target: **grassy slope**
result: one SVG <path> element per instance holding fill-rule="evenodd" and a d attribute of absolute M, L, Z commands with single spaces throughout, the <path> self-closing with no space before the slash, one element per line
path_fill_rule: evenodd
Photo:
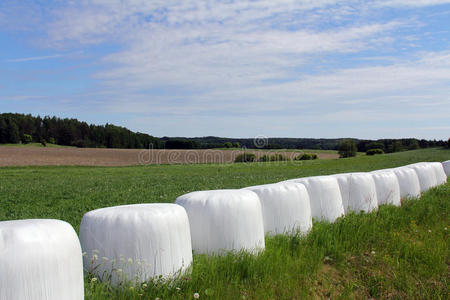
<path fill-rule="evenodd" d="M 336 295 L 360 298 L 372 297 L 395 298 L 446 298 L 448 293 L 449 242 L 446 228 L 449 222 L 450 184 L 426 193 L 422 200 L 408 202 L 400 208 L 382 207 L 376 214 L 349 216 L 334 224 L 316 223 L 311 234 L 305 238 L 281 236 L 267 239 L 267 250 L 258 257 L 242 254 L 235 254 L 220 258 L 196 256 L 192 275 L 172 285 L 156 284 L 144 289 L 109 290 L 106 284 L 88 283 L 85 288 L 89 299 L 106 299 L 112 297 L 120 299 L 140 299 L 142 293 L 148 300 L 156 297 L 186 299 L 198 291 L 203 298 L 212 293 L 211 298 L 277 298 L 324 297 Z M 193 190 L 223 188 L 238 188 L 250 185 L 274 182 L 295 177 L 355 171 L 365 171 L 403 165 L 418 161 L 441 161 L 450 159 L 450 150 L 428 149 L 369 157 L 363 156 L 350 159 L 279 163 L 233 164 L 219 165 L 186 165 L 123 167 L 15 167 L 0 168 L 0 220 L 28 218 L 58 218 L 68 221 L 77 229 L 83 213 L 94 208 L 128 203 L 151 202 L 172 202 L 179 195 Z"/>

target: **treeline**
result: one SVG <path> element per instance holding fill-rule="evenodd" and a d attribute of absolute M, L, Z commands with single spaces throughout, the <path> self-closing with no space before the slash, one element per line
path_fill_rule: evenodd
<path fill-rule="evenodd" d="M 334 150 L 338 147 L 342 139 L 324 139 L 302 138 L 264 138 L 260 137 L 256 138 L 226 138 L 209 136 L 207 137 L 195 137 L 191 138 L 177 137 L 162 137 L 161 140 L 166 144 L 166 148 L 171 149 L 202 149 L 240 147 L 244 147 L 250 149 L 258 148 L 265 149 L 311 149 Z M 183 146 L 186 148 L 179 148 Z"/>
<path fill-rule="evenodd" d="M 178 137 L 174 138 L 166 137 L 160 138 L 165 144 L 167 149 L 202 149 L 240 147 L 244 147 L 250 149 L 258 148 L 263 149 L 306 149 L 329 150 L 338 150 L 339 146 L 343 140 L 349 139 L 322 139 L 302 138 L 257 138 L 253 139 L 249 138 L 244 139 L 242 138 L 225 138 L 208 136 L 210 137 L 204 137 L 186 138 Z M 385 153 L 389 153 L 422 148 L 446 146 L 449 143 L 441 140 L 429 140 L 409 138 L 407 139 L 391 139 L 369 140 L 350 139 L 356 143 L 358 152 L 364 152 L 371 149 L 382 149 Z"/>
<path fill-rule="evenodd" d="M 368 140 L 359 140 L 357 143 L 357 149 L 361 152 L 365 152 L 371 149 L 381 149 L 386 153 L 390 153 L 423 148 L 434 147 L 445 147 L 449 143 L 442 140 L 431 140 L 408 138 L 410 139 L 382 139 L 374 141 Z"/>
<path fill-rule="evenodd" d="M 109 124 L 103 125 L 90 125 L 75 119 L 51 117 L 47 116 L 43 118 L 39 116 L 35 117 L 31 115 L 4 113 L 0 115 L 0 143 L 24 143 L 33 142 L 45 144 L 50 143 L 61 145 L 84 147 L 126 148 L 148 148 L 152 145 L 155 149 L 163 147 L 161 140 L 147 134 L 139 133 L 135 133 L 125 128 Z"/>
<path fill-rule="evenodd" d="M 224 138 L 211 136 L 190 138 L 176 137 L 169 137 L 157 138 L 147 134 L 131 131 L 126 128 L 110 124 L 102 125 L 91 125 L 75 119 L 51 117 L 47 116 L 44 117 L 20 114 L 4 113 L 0 115 L 0 143 L 22 143 L 35 142 L 44 144 L 49 143 L 81 147 L 131 148 L 140 149 L 144 148 L 163 149 L 211 149 L 215 148 L 282 149 L 304 149 L 337 150 L 343 139 L 284 138 Z M 355 142 L 358 151 L 363 152 L 372 149 L 381 149 L 387 153 L 431 147 L 446 146 L 448 142 L 440 140 L 420 140 L 411 138 L 409 139 L 394 139 L 366 140 L 350 139 Z"/>

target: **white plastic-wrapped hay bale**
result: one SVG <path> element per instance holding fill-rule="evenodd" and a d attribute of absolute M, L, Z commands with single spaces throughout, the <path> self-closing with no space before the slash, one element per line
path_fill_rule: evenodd
<path fill-rule="evenodd" d="M 261 203 L 264 226 L 265 233 L 274 234 L 293 233 L 298 230 L 303 233 L 307 233 L 312 228 L 312 220 L 309 195 L 304 185 L 299 183 L 290 182 L 262 185 L 245 188 L 254 192 L 258 195 Z"/>
<path fill-rule="evenodd" d="M 416 171 L 410 168 L 406 167 L 399 167 L 392 170 L 397 177 L 400 189 L 400 198 L 411 198 L 420 197 L 420 185 L 418 177 Z"/>
<path fill-rule="evenodd" d="M 224 251 L 236 250 L 237 251 L 244 250 L 252 252 L 264 249 L 265 245 L 264 238 L 264 230 L 261 206 L 259 199 L 256 193 L 248 190 L 212 190 L 210 191 L 200 191 L 188 193 L 177 198 L 176 203 L 185 208 L 189 218 L 191 233 L 193 250 L 199 253 L 216 253 L 220 254 Z"/>
<path fill-rule="evenodd" d="M 429 164 L 431 165 L 434 171 L 436 177 L 437 185 L 445 184 L 447 181 L 447 176 L 446 174 L 443 166 L 442 163 L 438 162 L 431 162 L 427 164 Z"/>
<path fill-rule="evenodd" d="M 345 214 L 351 211 L 358 213 L 361 212 L 370 212 L 378 207 L 378 203 L 375 182 L 370 173 L 347 173 L 345 174 L 339 174 L 333 175 L 337 180 L 340 188 Z"/>
<path fill-rule="evenodd" d="M 342 198 L 337 180 L 331 176 L 317 176 L 313 177 L 308 177 L 289 180 L 288 182 L 292 181 L 304 184 L 309 194 L 312 217 L 322 220 L 333 222 L 344 214 Z"/>
<path fill-rule="evenodd" d="M 389 204 L 397 206 L 401 206 L 400 188 L 398 180 L 396 174 L 391 170 L 380 170 L 371 172 L 371 174 L 375 183 L 378 205 Z"/>
<path fill-rule="evenodd" d="M 184 208 L 176 204 L 158 203 L 142 204 L 118 206 L 99 209 L 86 213 L 83 217 L 80 227 L 80 237 L 82 248 L 85 253 L 84 262 L 85 268 L 105 280 L 110 274 L 113 285 L 123 281 L 140 282 L 161 276 L 168 278 L 182 274 L 190 265 L 192 261 L 192 251 L 188 217 Z"/>
<path fill-rule="evenodd" d="M 448 160 L 443 162 L 442 163 L 446 176 L 448 176 L 446 177 L 450 176 L 450 160 Z"/>
<path fill-rule="evenodd" d="M 32 219 L 28 220 L 6 221 L 0 223 L 0 299 L 11 300 L 9 299 L 28 300 L 39 299 L 54 300 L 67 299 L 80 300 L 84 299 L 84 283 L 81 246 L 77 236 L 71 225 L 63 221 L 46 219 Z"/>
<path fill-rule="evenodd" d="M 419 180 L 421 191 L 421 192 L 425 192 L 429 189 L 438 185 L 436 176 L 435 171 L 433 167 L 430 163 L 426 163 L 422 162 L 421 163 L 417 163 L 408 165 L 405 167 L 408 167 L 416 171 Z"/>

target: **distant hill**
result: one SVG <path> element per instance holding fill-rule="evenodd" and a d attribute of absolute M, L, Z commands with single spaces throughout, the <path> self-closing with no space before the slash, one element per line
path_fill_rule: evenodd
<path fill-rule="evenodd" d="M 35 117 L 30 114 L 4 113 L 0 115 L 0 144 L 11 143 L 27 143 L 36 142 L 81 147 L 127 148 L 146 149 L 151 147 L 155 149 L 200 149 L 223 148 L 239 148 L 244 147 L 250 149 L 260 148 L 265 149 L 307 149 L 336 150 L 343 139 L 302 138 L 227 138 L 210 136 L 189 138 L 183 137 L 166 137 L 158 138 L 145 133 L 133 132 L 126 128 L 110 124 L 102 125 L 93 125 L 76 119 L 62 118 L 46 116 L 42 118 L 39 116 Z M 441 141 L 409 138 L 407 139 L 392 139 L 368 140 L 352 139 L 357 145 L 358 151 L 364 152 L 370 149 L 379 148 L 388 153 L 406 150 L 440 146 L 445 146 L 448 142 Z"/>

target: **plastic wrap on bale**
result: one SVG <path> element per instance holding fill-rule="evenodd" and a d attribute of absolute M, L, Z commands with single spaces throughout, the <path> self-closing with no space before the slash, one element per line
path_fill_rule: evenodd
<path fill-rule="evenodd" d="M 400 186 L 397 177 L 393 171 L 384 169 L 386 170 L 380 170 L 371 172 L 375 184 L 377 196 L 378 205 L 388 204 L 397 206 L 401 206 Z"/>
<path fill-rule="evenodd" d="M 29 220 L 5 221 L 0 223 L 0 299 L 11 300 L 59 300 L 63 299 L 74 300 L 84 300 L 84 286 L 82 255 L 79 239 L 71 225 L 63 221 L 46 219 L 31 219 Z"/>
<path fill-rule="evenodd" d="M 447 176 L 446 174 L 443 166 L 442 163 L 438 162 L 430 162 L 429 164 L 431 165 L 434 171 L 436 177 L 437 185 L 441 185 L 446 183 L 447 181 Z"/>
<path fill-rule="evenodd" d="M 400 198 L 419 198 L 421 189 L 418 177 L 416 171 L 410 168 L 406 167 L 400 167 L 392 169 L 394 173 L 397 177 L 400 189 Z"/>
<path fill-rule="evenodd" d="M 256 252 L 264 249 L 265 245 L 264 240 L 264 229 L 261 205 L 257 194 L 249 190 L 217 190 L 192 192 L 181 196 L 177 198 L 176 203 L 184 207 L 188 215 L 190 224 L 193 250 L 197 253 L 212 253 L 221 254 L 225 251 L 238 251 L 242 250 L 250 252 Z"/>
<path fill-rule="evenodd" d="M 87 254 L 84 259 L 84 267 L 104 280 L 111 280 L 112 285 L 116 285 L 127 280 L 133 284 L 161 276 L 165 278 L 172 278 L 182 274 L 188 269 L 192 261 L 192 251 L 188 217 L 183 207 L 175 204 L 140 204 L 111 207 L 99 209 L 86 213 L 83 217 L 80 227 L 80 238 L 83 251 Z"/>
<path fill-rule="evenodd" d="M 308 177 L 289 180 L 288 182 L 295 182 L 304 184 L 309 194 L 312 217 L 321 220 L 333 222 L 344 214 L 342 198 L 337 180 L 333 177 L 329 176 L 316 176 L 314 177 Z"/>
<path fill-rule="evenodd" d="M 290 182 L 263 185 L 244 188 L 255 192 L 258 196 L 261 203 L 264 226 L 265 234 L 272 234 L 295 233 L 298 231 L 302 233 L 306 233 L 312 228 L 312 220 L 309 195 L 304 185 L 300 183 Z"/>
<path fill-rule="evenodd" d="M 341 193 L 345 214 L 352 212 L 358 213 L 363 212 L 367 213 L 378 208 L 378 203 L 375 183 L 370 173 L 346 173 L 344 174 L 339 174 L 333 175 L 338 181 Z"/>
<path fill-rule="evenodd" d="M 448 176 L 446 177 L 450 176 L 450 160 L 448 160 L 443 162 L 442 163 L 446 176 Z"/>
<path fill-rule="evenodd" d="M 438 185 L 438 184 L 435 171 L 431 163 L 420 162 L 420 163 L 411 164 L 406 166 L 416 171 L 419 181 L 421 192 L 424 192 Z"/>

